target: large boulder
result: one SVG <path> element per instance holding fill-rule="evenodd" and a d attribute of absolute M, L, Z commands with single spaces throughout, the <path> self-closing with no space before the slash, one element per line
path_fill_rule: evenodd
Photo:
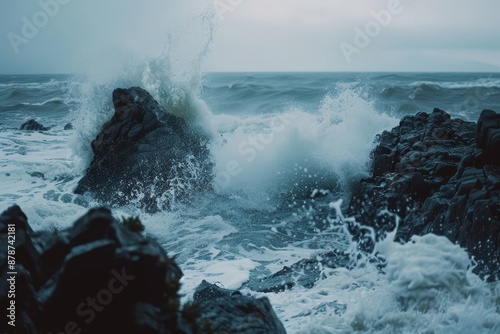
<path fill-rule="evenodd" d="M 15 237 L 15 264 L 10 263 L 5 251 L 0 254 L 0 270 L 4 282 L 13 275 L 15 282 L 15 299 L 10 297 L 11 284 L 0 284 L 0 305 L 5 311 L 15 301 L 14 323 L 17 333 L 116 333 L 142 334 L 191 333 L 214 333 L 213 329 L 226 329 L 232 334 L 237 329 L 244 329 L 240 333 L 285 333 L 283 326 L 276 316 L 267 298 L 257 299 L 234 292 L 228 293 L 213 285 L 215 293 L 200 293 L 209 284 L 205 282 L 198 287 L 194 302 L 181 309 L 178 292 L 182 273 L 174 260 L 167 255 L 163 247 L 155 241 L 141 235 L 142 225 L 137 218 L 131 218 L 119 223 L 106 208 L 93 209 L 79 219 L 68 229 L 55 232 L 33 232 L 28 223 L 26 215 L 15 205 L 0 215 L 0 246 L 6 251 L 10 241 L 9 234 Z M 0 332 L 13 332 L 7 321 L 1 321 Z"/>
<path fill-rule="evenodd" d="M 376 139 L 378 143 L 372 154 L 373 162 L 372 178 L 361 181 L 350 202 L 350 213 L 362 224 L 375 227 L 379 237 L 396 226 L 396 214 L 401 218 L 397 235 L 401 240 L 408 241 L 412 235 L 421 235 L 431 233 L 447 236 L 450 240 L 466 247 L 479 263 L 475 271 L 492 279 L 498 279 L 500 250 L 500 168 L 499 163 L 500 151 L 499 147 L 500 115 L 488 110 L 482 112 L 478 123 L 466 122 L 459 119 L 453 119 L 444 111 L 436 109 L 430 114 L 421 113 L 403 118 L 398 126 L 390 131 L 386 131 Z M 360 236 L 361 244 L 364 240 L 368 248 L 373 246 L 368 237 Z M 387 209 L 391 213 L 379 214 L 383 209 Z"/>
<path fill-rule="evenodd" d="M 239 291 L 227 290 L 213 284 L 203 281 L 196 289 L 194 296 L 194 301 L 199 311 L 199 315 L 196 319 L 196 325 L 199 332 L 216 333 L 264 334 L 285 334 L 286 332 L 282 324 L 277 317 L 268 299 L 264 297 L 258 299 L 248 296 L 242 295 Z"/>
<path fill-rule="evenodd" d="M 114 115 L 110 121 L 106 123 L 91 145 L 94 157 L 85 175 L 79 182 L 75 190 L 77 194 L 90 192 L 103 203 L 122 205 L 133 201 L 147 211 L 156 211 L 168 208 L 175 202 L 184 198 L 193 193 L 207 189 L 211 186 L 213 165 L 205 136 L 193 130 L 184 120 L 173 115 L 158 104 L 148 92 L 138 87 L 127 89 L 116 89 L 113 93 Z"/>
<path fill-rule="evenodd" d="M 14 206 L 0 216 L 1 240 L 2 245 L 7 239 L 6 226 L 14 226 L 15 232 L 16 261 L 15 269 L 18 273 L 16 279 L 17 333 L 78 332 L 105 333 L 111 329 L 118 333 L 150 333 L 152 328 L 157 328 L 157 333 L 168 333 L 167 329 L 176 327 L 179 302 L 178 290 L 182 272 L 158 243 L 130 230 L 113 218 L 110 211 L 104 208 L 91 210 L 68 229 L 57 232 L 33 232 L 27 223 L 27 218 L 18 206 Z M 2 258 L 2 277 L 12 269 L 6 266 L 7 262 Z M 9 301 L 6 294 L 2 293 L 0 298 L 2 307 Z M 159 315 L 152 320 L 145 316 L 151 313 Z"/>

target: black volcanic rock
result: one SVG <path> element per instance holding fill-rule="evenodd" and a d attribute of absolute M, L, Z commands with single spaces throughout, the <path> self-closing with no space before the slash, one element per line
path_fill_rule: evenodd
<path fill-rule="evenodd" d="M 476 134 L 477 145 L 482 148 L 487 160 L 498 165 L 500 162 L 500 115 L 490 110 L 484 110 L 481 114 L 478 122 Z"/>
<path fill-rule="evenodd" d="M 0 215 L 0 245 L 5 251 L 9 242 L 8 233 L 15 230 L 16 263 L 14 268 L 9 267 L 6 252 L 0 253 L 0 267 L 2 280 L 6 283 L 11 271 L 16 271 L 16 332 L 33 334 L 71 332 L 95 333 L 154 334 L 181 333 L 215 333 L 209 329 L 227 329 L 231 334 L 241 329 L 241 333 L 286 333 L 266 298 L 257 299 L 219 288 L 214 285 L 208 293 L 199 293 L 209 284 L 204 282 L 199 287 L 192 307 L 179 308 L 180 301 L 178 293 L 182 272 L 172 258 L 168 257 L 163 247 L 156 242 L 130 230 L 124 223 L 119 223 L 106 208 L 93 209 L 79 219 L 68 229 L 56 232 L 33 232 L 28 223 L 26 215 L 15 205 Z M 12 300 L 8 296 L 9 284 L 0 284 L 0 305 L 5 311 Z M 0 324 L 0 333 L 9 332 L 12 328 L 3 320 Z"/>
<path fill-rule="evenodd" d="M 282 324 L 278 319 L 268 299 L 264 297 L 257 299 L 243 295 L 238 291 L 227 290 L 204 281 L 195 290 L 194 301 L 198 306 L 200 313 L 196 321 L 198 328 L 210 333 L 271 334 L 285 334 L 286 332 Z"/>
<path fill-rule="evenodd" d="M 49 129 L 36 121 L 32 119 L 29 120 L 21 125 L 20 130 L 29 131 L 48 131 Z"/>
<path fill-rule="evenodd" d="M 372 178 L 361 181 L 350 202 L 350 213 L 362 224 L 375 227 L 379 237 L 395 227 L 395 216 L 390 214 L 379 215 L 381 210 L 387 209 L 401 218 L 397 235 L 399 239 L 406 241 L 413 235 L 432 233 L 445 236 L 464 247 L 475 257 L 479 264 L 475 271 L 492 279 L 498 278 L 500 253 L 500 168 L 499 164 L 500 150 L 500 115 L 488 109 L 482 112 L 477 124 L 452 118 L 445 112 L 436 108 L 431 114 L 421 113 L 403 118 L 398 126 L 390 131 L 386 131 L 377 138 L 377 146 L 372 153 L 373 163 Z M 367 241 L 367 248 L 371 247 Z"/>
<path fill-rule="evenodd" d="M 84 332 L 103 333 L 110 328 L 116 333 L 140 333 L 134 329 L 137 325 L 132 318 L 124 315 L 137 313 L 138 308 L 147 304 L 147 309 L 162 310 L 164 316 L 157 318 L 166 326 L 176 327 L 179 298 L 177 293 L 182 272 L 159 244 L 127 229 L 124 225 L 115 220 L 107 209 L 92 209 L 69 229 L 55 233 L 46 232 L 34 233 L 27 223 L 26 215 L 15 205 L 0 216 L 0 227 L 14 224 L 16 231 L 16 271 L 19 273 L 16 280 L 17 289 L 16 300 L 18 315 L 18 325 L 21 330 L 26 323 L 26 333 L 64 332 L 67 326 L 75 326 Z M 2 293 L 0 305 L 7 303 L 7 294 Z M 6 273 L 6 261 L 2 258 L 2 276 Z M 7 240 L 7 236 L 2 228 L 1 241 Z M 94 310 L 91 303 L 97 303 L 97 309 Z M 7 329 L 0 328 L 2 332 Z"/>
<path fill-rule="evenodd" d="M 195 192 L 207 189 L 211 186 L 213 165 L 207 145 L 207 138 L 191 129 L 185 121 L 171 114 L 157 103 L 148 92 L 138 87 L 127 89 L 116 89 L 113 93 L 115 113 L 111 120 L 105 124 L 97 137 L 92 143 L 94 158 L 84 177 L 79 182 L 74 193 L 81 194 L 91 191 L 99 201 L 111 204 L 126 204 L 133 200 L 140 203 L 146 211 L 156 211 L 170 207 L 173 201 L 180 200 Z"/>

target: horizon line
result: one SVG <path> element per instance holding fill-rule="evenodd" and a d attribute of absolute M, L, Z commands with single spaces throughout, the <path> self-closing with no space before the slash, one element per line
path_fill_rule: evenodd
<path fill-rule="evenodd" d="M 333 70 L 317 71 L 251 71 L 240 70 L 236 71 L 206 71 L 202 73 L 202 75 L 209 74 L 313 74 L 342 73 L 346 74 L 353 73 L 351 74 L 368 73 L 399 73 L 426 74 L 457 74 L 461 73 L 480 74 L 486 73 L 495 74 L 500 73 L 500 70 L 496 71 L 481 71 L 474 70 L 452 71 L 447 71 L 403 70 L 397 70 L 393 71 L 387 70 L 361 71 L 337 71 Z M 82 73 L 54 72 L 47 72 L 43 73 L 40 72 L 36 73 L 0 73 L 0 76 L 18 76 L 41 75 L 62 75 L 85 76 L 88 74 Z"/>

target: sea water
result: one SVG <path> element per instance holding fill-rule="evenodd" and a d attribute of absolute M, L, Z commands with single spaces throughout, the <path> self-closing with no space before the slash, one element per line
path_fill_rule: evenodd
<path fill-rule="evenodd" d="M 89 196 L 75 196 L 73 190 L 92 159 L 90 143 L 113 112 L 111 93 L 117 87 L 143 86 L 171 112 L 187 120 L 192 126 L 210 136 L 210 148 L 215 165 L 213 190 L 193 195 L 189 203 L 178 203 L 170 210 L 148 215 L 137 202 L 112 209 L 117 217 L 139 215 L 146 227 L 145 234 L 158 240 L 170 255 L 175 255 L 185 275 L 182 281 L 182 301 L 189 301 L 195 287 L 204 279 L 236 290 L 249 280 L 266 276 L 300 260 L 332 249 L 351 250 L 355 248 L 343 226 L 342 210 L 348 203 L 351 189 L 360 179 L 369 175 L 370 155 L 376 135 L 397 125 L 402 116 L 439 107 L 453 116 L 475 121 L 483 108 L 497 108 L 500 97 L 500 75 L 466 73 L 208 73 L 197 77 L 172 75 L 160 59 L 141 64 L 111 80 L 96 81 L 84 76 L 46 75 L 0 76 L 0 211 L 14 204 L 21 205 L 35 230 L 64 229 L 91 207 L 102 205 Z M 281 293 L 256 293 L 244 288 L 245 293 L 269 298 L 278 316 L 290 333 L 500 333 L 500 290 L 495 283 L 489 285 L 472 273 L 473 263 L 466 251 L 445 238 L 432 235 L 415 237 L 406 245 L 396 244 L 390 234 L 374 248 L 387 264 L 382 269 L 368 261 L 369 253 L 351 268 L 324 269 L 320 280 L 310 290 L 299 286 Z M 51 129 L 44 132 L 19 131 L 20 124 L 32 118 Z M 75 130 L 63 130 L 68 121 L 74 125 Z M 188 181 L 178 180 L 178 186 L 188 186 Z"/>

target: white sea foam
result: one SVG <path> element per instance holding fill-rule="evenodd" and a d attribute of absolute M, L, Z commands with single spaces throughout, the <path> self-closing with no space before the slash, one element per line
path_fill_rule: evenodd
<path fill-rule="evenodd" d="M 75 165 L 71 158 L 72 153 L 68 146 L 68 140 L 71 134 L 57 130 L 50 130 L 46 132 L 27 132 L 15 130 L 0 131 L 0 199 L 3 209 L 15 204 L 20 205 L 30 218 L 30 223 L 34 229 L 46 229 L 66 227 L 80 215 L 85 212 L 85 208 L 71 203 L 75 197 L 71 192 L 75 184 L 74 175 Z M 47 194 L 51 193 L 58 194 L 58 198 L 66 193 L 65 203 L 53 201 Z"/>
<path fill-rule="evenodd" d="M 396 120 L 386 115 L 378 113 L 370 100 L 363 97 L 349 86 L 341 88 L 339 92 L 333 95 L 328 94 L 324 99 L 319 110 L 305 110 L 293 108 L 270 115 L 263 115 L 244 117 L 221 115 L 213 116 L 219 135 L 211 148 L 216 164 L 216 189 L 223 193 L 242 194 L 240 193 L 255 194 L 254 198 L 262 198 L 263 193 L 272 196 L 280 193 L 299 192 L 306 187 L 310 188 L 308 195 L 315 189 L 332 189 L 338 181 L 347 188 L 357 179 L 367 175 L 369 156 L 376 134 L 397 124 Z"/>
<path fill-rule="evenodd" d="M 394 242 L 390 237 L 378 245 L 377 249 L 387 258 L 387 266 L 382 272 L 370 265 L 348 270 L 342 268 L 328 271 L 325 279 L 317 283 L 314 289 L 297 288 L 280 294 L 266 294 L 284 321 L 289 333 L 498 333 L 500 329 L 500 315 L 498 311 L 498 298 L 492 288 L 471 273 L 472 263 L 467 253 L 444 237 L 427 235 L 422 237 L 414 237 L 411 242 L 403 245 Z"/>

